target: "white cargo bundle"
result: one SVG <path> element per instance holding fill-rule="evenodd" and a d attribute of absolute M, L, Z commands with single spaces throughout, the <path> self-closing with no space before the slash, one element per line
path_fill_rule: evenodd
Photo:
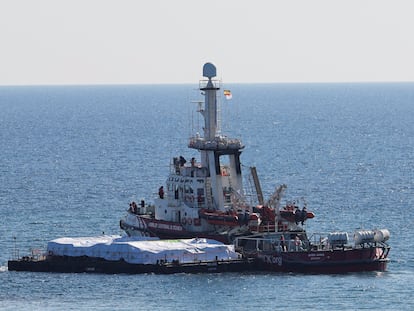
<path fill-rule="evenodd" d="M 125 260 L 126 262 L 134 264 L 156 264 L 157 262 L 164 261 L 170 262 L 176 260 L 182 263 L 198 261 L 227 260 L 239 258 L 239 254 L 234 251 L 234 246 L 221 243 L 214 240 L 196 238 L 192 239 L 169 240 L 147 239 L 143 240 L 138 238 L 115 236 L 106 236 L 72 238 L 64 237 L 53 240 L 48 243 L 47 250 L 49 254 L 57 256 L 64 256 L 79 257 L 84 256 L 105 259 L 111 261 Z"/>

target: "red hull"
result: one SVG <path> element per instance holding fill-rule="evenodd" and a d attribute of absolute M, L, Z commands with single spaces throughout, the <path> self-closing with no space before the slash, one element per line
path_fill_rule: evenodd
<path fill-rule="evenodd" d="M 328 274 L 331 273 L 343 273 L 369 271 L 386 271 L 387 265 L 389 261 L 388 257 L 389 248 L 383 247 L 366 247 L 368 248 L 346 249 L 338 249 L 326 251 L 290 252 L 283 252 L 268 254 L 261 254 L 257 257 L 263 270 L 279 272 L 314 273 Z"/>
<path fill-rule="evenodd" d="M 132 230 L 141 232 L 143 236 L 157 237 L 161 239 L 174 239 L 201 238 L 213 239 L 226 244 L 230 244 L 231 242 L 228 235 L 223 235 L 211 233 L 201 232 L 187 231 L 181 224 L 174 222 L 170 222 L 166 221 L 158 220 L 151 218 L 142 217 L 140 218 L 145 225 L 139 228 L 131 228 Z M 121 222 L 121 228 L 125 230 L 127 225 Z"/>

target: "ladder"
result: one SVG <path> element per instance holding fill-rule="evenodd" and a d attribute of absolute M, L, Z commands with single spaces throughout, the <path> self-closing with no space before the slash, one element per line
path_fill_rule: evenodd
<path fill-rule="evenodd" d="M 208 208 L 212 207 L 212 193 L 211 182 L 210 178 L 206 178 L 205 186 L 206 190 L 206 200 L 207 206 Z"/>

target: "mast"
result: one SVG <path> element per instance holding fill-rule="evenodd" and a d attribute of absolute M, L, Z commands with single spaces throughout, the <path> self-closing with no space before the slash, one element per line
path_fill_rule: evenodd
<path fill-rule="evenodd" d="M 197 135 L 194 137 L 190 138 L 189 147 L 201 151 L 201 163 L 203 167 L 207 167 L 208 169 L 211 186 L 214 208 L 217 209 L 224 209 L 223 183 L 223 179 L 220 162 L 220 156 L 229 156 L 229 176 L 225 176 L 229 181 L 233 190 L 242 195 L 243 190 L 240 157 L 241 151 L 244 147 L 239 139 L 231 139 L 223 135 L 219 135 L 218 120 L 218 112 L 217 93 L 220 89 L 220 85 L 219 81 L 212 78 L 216 78 L 216 67 L 210 63 L 206 63 L 203 67 L 203 76 L 208 80 L 201 80 L 199 86 L 200 90 L 204 96 L 204 109 L 200 109 L 200 112 L 204 118 L 204 122 L 203 137 Z"/>
<path fill-rule="evenodd" d="M 203 76 L 208 78 L 207 85 L 205 86 L 200 86 L 200 90 L 204 91 L 205 101 L 205 109 L 204 113 L 205 123 L 205 136 L 204 134 L 206 140 L 214 140 L 217 134 L 217 123 L 218 119 L 217 114 L 217 93 L 220 88 L 219 81 L 211 79 L 216 76 L 216 67 L 210 63 L 206 63 L 203 68 Z"/>

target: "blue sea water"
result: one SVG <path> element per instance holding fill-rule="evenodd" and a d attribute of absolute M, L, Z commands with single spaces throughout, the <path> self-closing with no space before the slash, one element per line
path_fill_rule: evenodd
<path fill-rule="evenodd" d="M 413 217 L 414 195 L 414 83 L 395 83 L 391 84 L 301 84 L 225 85 L 233 92 L 233 100 L 222 102 L 223 133 L 241 138 L 246 147 L 242 155 L 242 163 L 245 168 L 256 165 L 265 196 L 270 196 L 275 186 L 285 182 L 288 186 L 287 199 L 304 197 L 317 218 L 308 221 L 306 228 L 310 232 L 333 231 L 352 231 L 358 228 L 388 228 L 391 233 L 391 260 L 387 272 L 334 275 L 313 275 L 265 273 L 178 275 L 104 275 L 30 273 L 7 271 L 7 261 L 17 249 L 23 254 L 31 248 L 44 248 L 48 240 L 64 236 L 88 236 L 120 233 L 119 220 L 132 200 L 151 199 L 168 175 L 170 158 L 180 155 L 190 158 L 198 155 L 186 147 L 188 138 L 200 121 L 192 101 L 201 98 L 196 85 L 118 86 L 0 87 L 0 310 L 7 310 L 147 310 L 298 310 L 413 310 L 412 286 L 414 282 Z"/>

